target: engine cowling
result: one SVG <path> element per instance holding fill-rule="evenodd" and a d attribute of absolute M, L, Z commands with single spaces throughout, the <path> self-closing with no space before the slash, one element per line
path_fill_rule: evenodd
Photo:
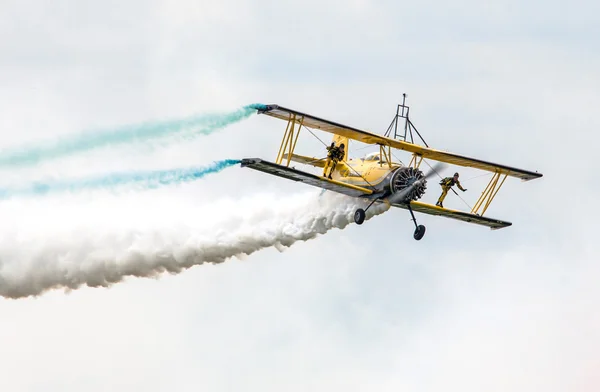
<path fill-rule="evenodd" d="M 393 193 L 398 193 L 412 186 L 412 188 L 404 198 L 407 200 L 412 200 L 414 201 L 419 199 L 425 194 L 427 180 L 424 178 L 424 174 L 418 169 L 411 167 L 401 167 L 394 173 L 390 182 L 390 191 Z"/>

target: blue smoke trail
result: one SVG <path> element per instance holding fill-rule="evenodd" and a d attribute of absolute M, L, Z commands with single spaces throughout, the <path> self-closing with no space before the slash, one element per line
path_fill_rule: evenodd
<path fill-rule="evenodd" d="M 196 135 L 207 135 L 227 126 L 247 118 L 255 111 L 266 108 L 264 104 L 250 104 L 232 112 L 216 114 L 209 114 L 199 115 L 187 118 L 160 122 L 154 122 L 123 127 L 111 130 L 76 135 L 59 139 L 54 141 L 7 150 L 0 152 L 0 167 L 10 167 L 30 165 L 43 161 L 83 152 L 106 146 L 148 141 L 154 139 L 168 136 L 184 131 L 188 131 Z"/>
<path fill-rule="evenodd" d="M 208 166 L 166 170 L 139 172 L 135 172 L 115 173 L 97 177 L 44 183 L 36 182 L 27 187 L 18 189 L 0 189 L 0 198 L 6 198 L 18 196 L 32 196 L 44 195 L 54 192 L 72 192 L 95 189 L 110 189 L 127 185 L 138 185 L 145 189 L 153 189 L 162 186 L 194 181 L 199 179 L 209 174 L 217 173 L 242 161 L 238 160 L 228 159 L 214 162 Z"/>

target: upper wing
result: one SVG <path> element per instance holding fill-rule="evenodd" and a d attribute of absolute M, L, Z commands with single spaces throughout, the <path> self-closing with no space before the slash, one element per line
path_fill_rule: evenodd
<path fill-rule="evenodd" d="M 463 156 L 393 139 L 357 129 L 293 110 L 276 105 L 266 105 L 266 108 L 258 110 L 258 112 L 287 121 L 294 115 L 301 117 L 298 121 L 302 121 L 302 124 L 310 128 L 318 129 L 369 144 L 376 144 L 388 146 L 420 155 L 425 158 L 465 167 L 471 167 L 487 171 L 496 172 L 500 171 L 504 174 L 524 180 L 531 180 L 536 178 L 543 177 L 541 173 L 534 172 Z"/>
<path fill-rule="evenodd" d="M 413 201 L 410 205 L 413 210 L 415 211 L 432 215 L 440 216 L 477 224 L 489 227 L 492 229 L 498 229 L 513 225 L 512 223 L 465 212 L 443 208 L 420 202 Z M 407 204 L 392 204 L 393 206 L 401 208 L 407 209 Z"/>
<path fill-rule="evenodd" d="M 369 189 L 329 179 L 280 165 L 257 158 L 250 159 L 242 159 L 241 164 L 242 167 L 247 167 L 264 172 L 285 178 L 295 181 L 299 181 L 307 184 L 355 197 L 371 195 L 373 191 Z"/>
<path fill-rule="evenodd" d="M 291 159 L 293 161 L 305 164 L 323 168 L 325 165 L 326 159 L 324 158 L 320 158 L 310 157 L 294 154 L 292 154 Z M 287 159 L 288 155 L 288 153 L 283 154 L 283 159 Z"/>

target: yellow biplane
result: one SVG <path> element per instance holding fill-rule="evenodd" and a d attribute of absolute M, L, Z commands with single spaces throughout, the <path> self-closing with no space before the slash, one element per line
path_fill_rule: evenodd
<path fill-rule="evenodd" d="M 512 223 L 483 216 L 507 177 L 515 177 L 525 181 L 540 178 L 542 174 L 438 150 L 429 147 L 409 119 L 409 107 L 405 105 L 405 94 L 403 103 L 397 107 L 396 116 L 383 136 L 357 129 L 276 105 L 266 105 L 258 109 L 258 113 L 285 120 L 287 125 L 275 162 L 254 158 L 243 159 L 240 166 L 250 168 L 295 181 L 301 182 L 354 197 L 365 199 L 369 204 L 365 209 L 359 208 L 354 215 L 355 224 L 363 224 L 366 212 L 374 203 L 382 203 L 409 210 L 415 226 L 414 237 L 418 241 L 425 235 L 425 226 L 417 224 L 414 211 L 463 221 L 498 229 L 512 225 Z M 427 180 L 446 164 L 475 168 L 494 174 L 470 212 L 448 209 L 418 201 L 425 193 Z M 326 159 L 298 155 L 294 153 L 301 128 L 317 130 L 334 134 L 332 144 L 336 146 L 345 145 L 345 150 L 333 170 L 332 178 L 313 174 L 290 167 L 291 161 L 322 168 L 326 167 Z M 348 159 L 349 139 L 360 142 L 379 146 L 379 150 L 360 158 Z M 411 161 L 407 166 L 392 160 L 392 148 L 412 153 Z M 439 162 L 424 174 L 419 168 L 425 158 Z M 405 121 L 403 133 L 397 124 L 402 117 Z M 426 146 L 414 143 L 415 133 Z"/>

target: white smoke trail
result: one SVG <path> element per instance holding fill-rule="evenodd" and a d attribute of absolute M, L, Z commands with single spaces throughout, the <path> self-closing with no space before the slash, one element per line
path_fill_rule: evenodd
<path fill-rule="evenodd" d="M 355 208 L 365 205 L 361 201 L 341 195 L 328 192 L 321 196 L 311 193 L 282 198 L 274 195 L 263 195 L 242 200 L 223 200 L 208 206 L 198 206 L 183 202 L 141 203 L 138 195 L 127 202 L 120 200 L 105 201 L 95 206 L 76 204 L 54 206 L 46 204 L 33 207 L 25 202 L 15 201 L 0 205 L 0 214 L 4 217 L 0 226 L 0 295 L 9 298 L 35 296 L 52 289 L 76 289 L 82 286 L 107 287 L 129 276 L 142 277 L 155 277 L 165 272 L 178 273 L 193 266 L 205 263 L 221 263 L 232 257 L 247 255 L 268 247 L 275 247 L 281 251 L 298 241 L 307 241 L 334 228 L 342 229 L 352 222 Z M 367 219 L 388 209 L 387 205 L 374 205 L 367 213 Z"/>

